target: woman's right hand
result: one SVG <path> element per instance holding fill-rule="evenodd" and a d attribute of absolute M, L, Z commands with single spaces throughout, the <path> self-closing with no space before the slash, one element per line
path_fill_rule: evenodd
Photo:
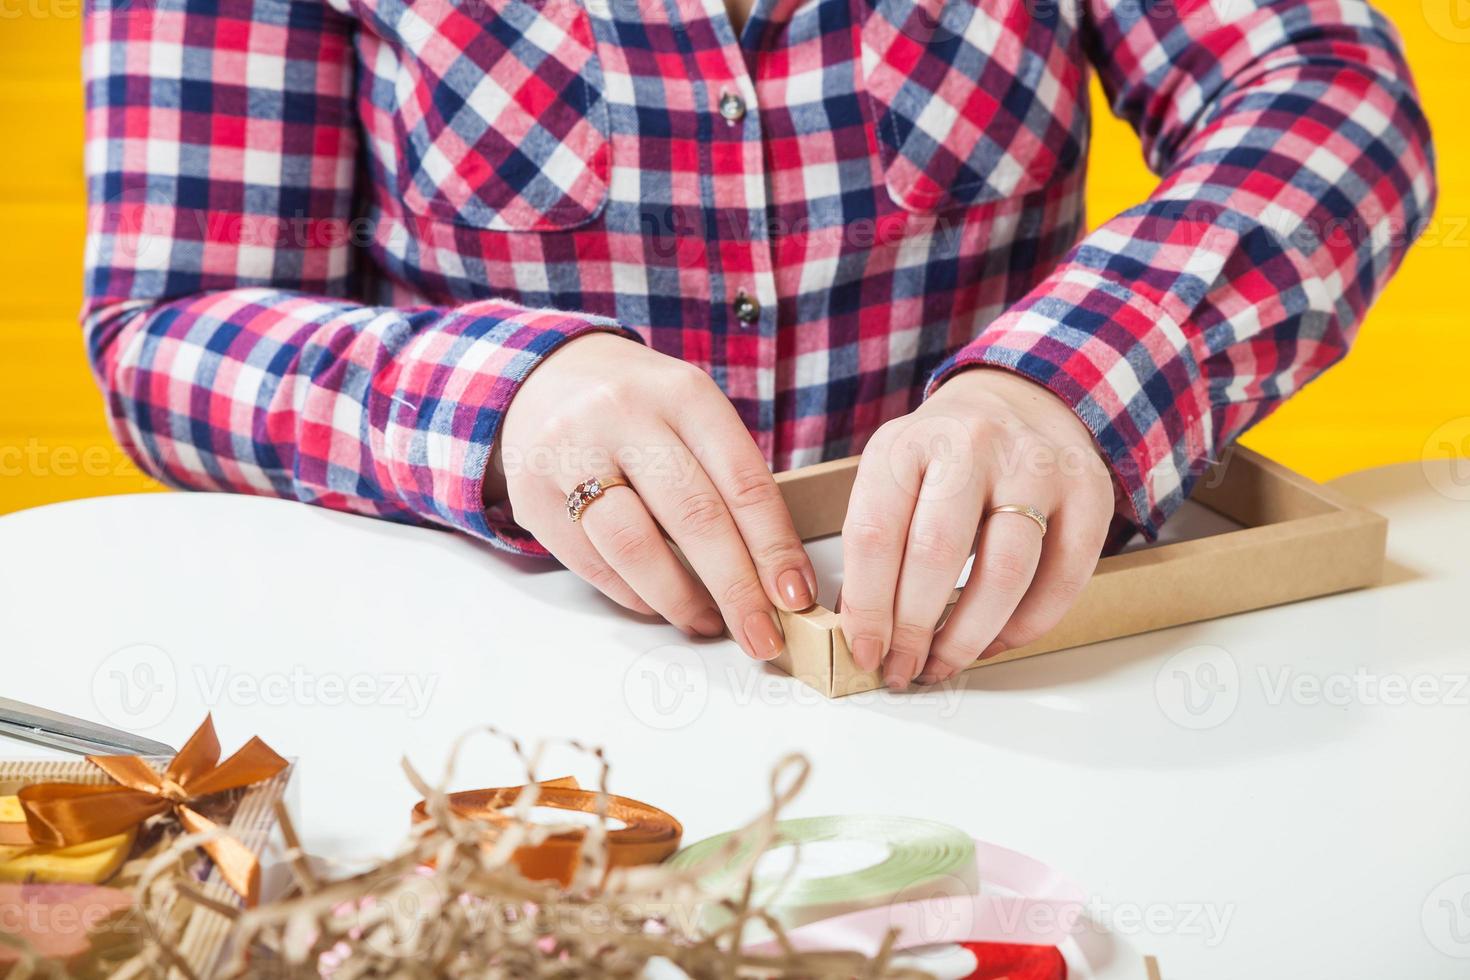
<path fill-rule="evenodd" d="M 769 469 L 731 403 L 706 372 L 615 334 L 591 333 L 569 341 L 538 365 L 510 402 L 486 484 L 486 503 L 508 500 L 516 521 L 566 566 L 626 608 L 660 616 L 689 633 L 717 637 L 727 628 L 751 657 L 766 660 L 778 655 L 784 644 L 774 606 L 796 611 L 812 606 L 816 593 L 814 572 Z M 612 487 L 588 505 L 578 523 L 568 519 L 567 496 L 578 484 L 591 477 L 623 477 L 632 487 Z M 665 533 L 677 544 L 696 574 L 684 568 L 665 539 Z"/>

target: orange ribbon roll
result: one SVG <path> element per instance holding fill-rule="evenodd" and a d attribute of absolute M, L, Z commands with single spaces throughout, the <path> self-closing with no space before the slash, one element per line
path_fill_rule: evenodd
<path fill-rule="evenodd" d="M 609 794 L 605 796 L 606 816 L 624 825 L 608 831 L 606 839 L 608 869 L 661 863 L 678 849 L 684 828 L 671 814 L 640 801 Z M 522 846 L 513 853 L 512 860 L 523 875 L 532 880 L 555 881 L 566 887 L 571 884 L 586 835 L 584 830 L 578 829 L 552 835 L 537 845 Z M 510 825 L 511 819 L 504 811 L 514 804 L 524 787 L 516 786 L 465 791 L 449 794 L 450 807 L 457 816 L 485 821 L 493 827 Z M 593 814 L 598 812 L 600 793 L 581 789 L 574 777 L 565 777 L 539 783 L 536 806 Z M 428 819 L 426 801 L 420 801 L 413 809 L 412 817 L 415 824 Z"/>

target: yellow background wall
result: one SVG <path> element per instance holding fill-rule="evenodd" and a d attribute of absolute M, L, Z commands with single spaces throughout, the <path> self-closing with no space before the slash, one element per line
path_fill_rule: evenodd
<path fill-rule="evenodd" d="M 89 376 L 75 315 L 80 303 L 83 207 L 79 0 L 0 0 L 0 513 L 67 498 L 155 489 L 113 445 L 105 425 L 102 404 Z M 1245 442 L 1320 480 L 1374 464 L 1470 453 L 1470 323 L 1463 298 L 1470 275 L 1470 138 L 1465 91 L 1470 83 L 1470 9 L 1463 0 L 1380 0 L 1402 31 L 1435 132 L 1440 165 L 1441 199 L 1434 223 L 1371 314 L 1351 356 L 1246 437 Z M 1107 115 L 1100 94 L 1093 93 L 1099 111 L 1091 160 L 1090 214 L 1094 223 L 1142 199 L 1153 185 L 1131 132 Z"/>

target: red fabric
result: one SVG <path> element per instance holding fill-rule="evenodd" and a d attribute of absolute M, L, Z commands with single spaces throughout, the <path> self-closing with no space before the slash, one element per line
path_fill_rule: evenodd
<path fill-rule="evenodd" d="M 977 958 L 978 967 L 965 980 L 1065 980 L 1067 973 L 1066 963 L 1057 947 L 1014 944 L 984 943 L 960 943 Z"/>

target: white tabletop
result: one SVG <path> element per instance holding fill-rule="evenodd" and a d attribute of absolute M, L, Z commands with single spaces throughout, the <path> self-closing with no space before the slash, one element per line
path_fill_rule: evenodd
<path fill-rule="evenodd" d="M 414 797 L 396 765 L 403 754 L 435 776 L 456 734 L 488 722 L 526 739 L 569 734 L 607 747 L 615 790 L 665 807 L 685 822 L 688 842 L 738 825 L 764 805 L 768 770 L 786 751 L 801 750 L 815 763 L 812 779 L 789 815 L 875 812 L 933 817 L 1058 866 L 1095 896 L 1090 918 L 1109 925 L 1115 965 L 1156 953 L 1167 978 L 1462 978 L 1470 974 L 1470 685 L 1464 610 L 1470 586 L 1470 482 L 1455 462 L 1369 470 L 1337 485 L 1391 518 L 1389 576 L 1383 587 L 1174 629 L 968 673 L 963 687 L 826 701 L 786 677 L 744 659 L 730 641 L 691 643 L 674 630 L 619 613 L 567 572 L 509 559 L 462 539 L 260 498 L 180 494 L 115 497 L 45 507 L 0 518 L 0 604 L 7 637 L 0 694 L 139 731 L 177 745 L 212 710 L 227 751 L 252 733 L 300 760 L 293 802 L 311 849 L 347 861 L 388 850 L 402 835 Z M 467 752 L 456 783 L 464 787 L 521 781 L 507 754 L 485 741 Z M 560 751 L 540 774 L 592 776 L 589 762 Z M 0 749 L 9 756 L 40 753 L 18 743 Z"/>

